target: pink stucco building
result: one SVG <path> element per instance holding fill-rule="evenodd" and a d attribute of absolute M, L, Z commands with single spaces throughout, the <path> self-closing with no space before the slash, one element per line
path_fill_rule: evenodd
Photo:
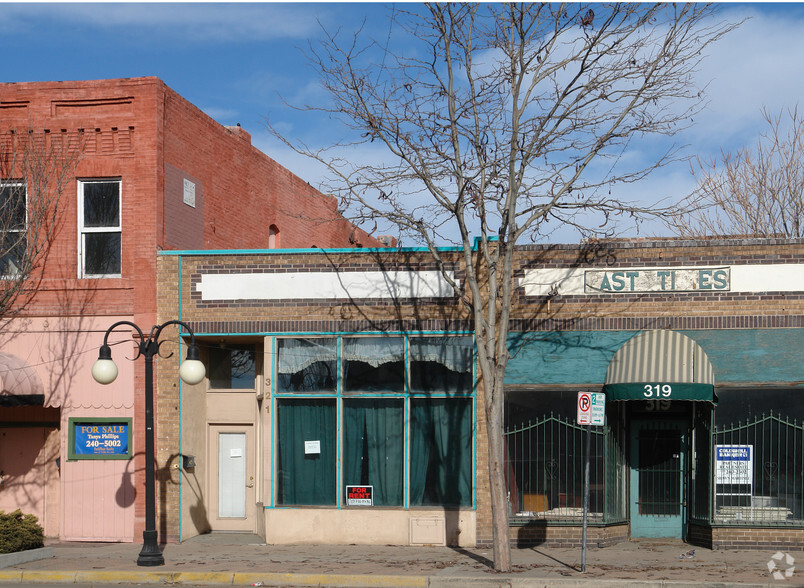
<path fill-rule="evenodd" d="M 146 332 L 157 322 L 156 258 L 158 250 L 248 249 L 281 247 L 353 247 L 378 243 L 337 215 L 335 199 L 321 194 L 251 145 L 250 135 L 243 128 L 221 126 L 155 77 L 112 80 L 0 84 L 0 136 L 32 128 L 54 140 L 80 140 L 85 147 L 61 201 L 61 221 L 35 297 L 20 316 L 5 320 L 0 331 L 0 511 L 19 509 L 39 516 L 47 535 L 67 540 L 137 541 L 144 526 L 143 457 L 143 361 L 124 361 L 135 357 L 131 331 L 116 329 L 111 338 L 120 373 L 114 384 L 104 387 L 92 380 L 90 371 L 107 327 L 120 320 L 133 321 Z M 119 427 L 118 446 L 108 452 L 81 453 L 79 446 L 88 425 Z M 177 331 L 166 333 L 165 353 L 177 351 L 179 338 Z M 27 182 L 12 169 L 7 178 Z"/>

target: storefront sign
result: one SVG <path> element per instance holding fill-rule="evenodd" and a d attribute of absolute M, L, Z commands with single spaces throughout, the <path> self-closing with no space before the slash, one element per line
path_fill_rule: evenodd
<path fill-rule="evenodd" d="M 92 418 L 94 419 L 70 419 L 70 434 L 69 459 L 122 459 L 130 457 L 131 427 L 131 419 L 114 420 Z"/>
<path fill-rule="evenodd" d="M 584 288 L 586 293 L 630 293 L 651 292 L 730 291 L 730 267 L 705 267 L 705 268 L 687 269 L 660 268 L 609 270 L 601 271 L 593 270 L 584 272 Z"/>
<path fill-rule="evenodd" d="M 346 486 L 346 502 L 347 506 L 373 506 L 373 486 Z"/>
<path fill-rule="evenodd" d="M 753 445 L 715 445 L 715 484 L 733 484 L 748 485 L 752 484 L 753 478 Z"/>

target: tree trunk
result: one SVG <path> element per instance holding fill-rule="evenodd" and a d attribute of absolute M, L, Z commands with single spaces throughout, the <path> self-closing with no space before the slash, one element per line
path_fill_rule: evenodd
<path fill-rule="evenodd" d="M 488 465 L 493 534 L 493 558 L 495 570 L 502 572 L 510 572 L 512 568 L 509 533 L 508 499 L 506 486 L 505 465 L 503 446 L 502 405 L 502 384 L 495 381 L 493 385 L 494 390 L 484 392 L 492 394 L 492 401 L 487 405 L 486 418 L 488 445 Z"/>

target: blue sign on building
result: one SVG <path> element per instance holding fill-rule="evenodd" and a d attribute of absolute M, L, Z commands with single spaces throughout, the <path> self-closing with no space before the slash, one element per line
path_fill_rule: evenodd
<path fill-rule="evenodd" d="M 106 419 L 71 419 L 70 426 L 70 459 L 124 459 L 130 457 L 131 449 L 131 419 L 112 420 Z"/>

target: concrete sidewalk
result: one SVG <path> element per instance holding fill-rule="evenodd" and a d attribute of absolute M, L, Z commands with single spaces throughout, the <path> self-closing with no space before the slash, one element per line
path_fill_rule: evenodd
<path fill-rule="evenodd" d="M 266 545 L 254 534 L 213 533 L 164 547 L 165 566 L 139 568 L 136 563 L 141 544 L 49 543 L 42 559 L 5 565 L 0 560 L 0 583 L 82 583 L 203 584 L 253 586 L 428 587 L 451 586 L 485 587 L 574 586 L 596 587 L 647 586 L 699 587 L 756 586 L 804 586 L 804 553 L 794 551 L 777 554 L 776 550 L 742 551 L 711 551 L 671 540 L 637 540 L 605 548 L 589 548 L 586 573 L 581 573 L 581 549 L 539 547 L 513 550 L 514 572 L 500 575 L 491 569 L 491 550 L 429 547 L 301 545 Z M 790 558 L 800 561 L 801 571 L 793 570 Z M 692 549 L 695 555 L 681 558 Z"/>

